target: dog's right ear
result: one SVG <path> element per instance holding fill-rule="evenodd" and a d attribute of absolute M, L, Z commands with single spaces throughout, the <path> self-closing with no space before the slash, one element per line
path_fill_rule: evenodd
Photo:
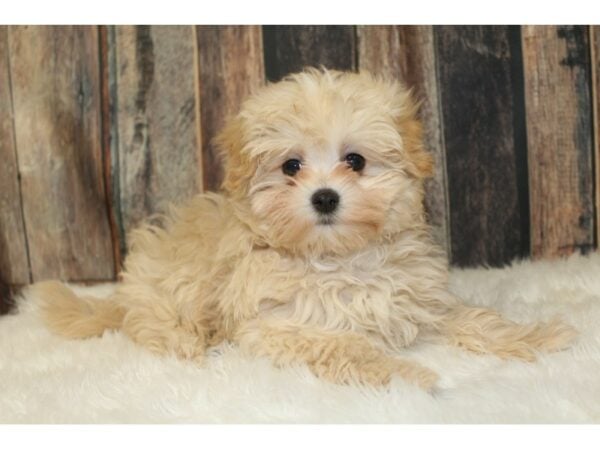
<path fill-rule="evenodd" d="M 397 127 L 404 141 L 405 149 L 409 164 L 408 168 L 410 173 L 417 178 L 428 178 L 433 176 L 434 172 L 434 163 L 433 156 L 429 152 L 425 150 L 423 140 L 423 131 L 421 122 L 417 119 L 413 117 L 402 121 L 398 121 Z"/>
<path fill-rule="evenodd" d="M 236 116 L 229 119 L 222 130 L 216 137 L 214 141 L 216 145 L 220 155 L 224 170 L 224 177 L 221 186 L 222 189 L 234 197 L 243 197 L 247 196 L 249 183 L 253 176 L 256 170 L 256 163 L 243 151 L 246 144 L 246 137 L 244 121 L 240 116 Z"/>
<path fill-rule="evenodd" d="M 430 178 L 434 173 L 434 160 L 432 154 L 425 149 L 423 135 L 423 128 L 418 116 L 419 104 L 414 100 L 412 92 L 404 88 L 401 84 L 395 82 L 390 85 L 391 91 L 389 95 L 395 103 L 395 110 L 398 113 L 394 119 L 396 128 L 403 140 L 404 154 L 407 159 L 407 170 L 413 176 L 419 179 Z"/>

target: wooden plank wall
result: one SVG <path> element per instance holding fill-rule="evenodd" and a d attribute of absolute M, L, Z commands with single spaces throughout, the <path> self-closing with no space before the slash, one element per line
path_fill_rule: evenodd
<path fill-rule="evenodd" d="M 544 27 L 524 26 L 523 31 L 524 60 L 527 113 L 532 236 L 531 249 L 533 255 L 544 257 L 570 254 L 576 249 L 587 251 L 594 246 L 594 202 L 593 139 L 589 28 L 584 26 L 550 26 Z"/>
<path fill-rule="evenodd" d="M 10 280 L 13 284 L 25 284 L 30 281 L 29 266 L 29 261 L 22 209 L 21 193 L 18 178 L 18 167 L 15 143 L 10 68 L 8 40 L 8 29 L 0 26 L 0 170 L 0 279 Z"/>
<path fill-rule="evenodd" d="M 526 179 L 521 180 L 519 169 L 526 160 L 520 156 L 526 154 L 524 128 L 519 122 L 522 118 L 516 95 L 519 81 L 511 69 L 520 59 L 519 46 L 512 45 L 512 28 L 507 26 L 442 26 L 435 29 L 435 38 L 438 61 L 439 86 L 448 182 L 450 234 L 452 245 L 452 262 L 463 265 L 473 265 L 483 260 L 494 265 L 502 264 L 527 253 L 528 241 L 527 231 L 528 212 L 526 196 L 519 195 L 519 189 L 526 189 Z"/>
<path fill-rule="evenodd" d="M 58 27 L 19 26 L 8 28 L 9 62 L 13 105 L 14 132 L 22 200 L 22 207 L 29 252 L 29 260 L 33 280 L 52 278 L 87 280 L 105 280 L 114 276 L 114 264 L 102 165 L 101 126 L 100 64 L 97 27 L 62 26 Z"/>
<path fill-rule="evenodd" d="M 204 177 L 204 190 L 218 190 L 222 177 L 221 163 L 213 144 L 212 140 L 228 116 L 235 114 L 243 99 L 265 83 L 263 55 L 262 31 L 260 26 L 230 26 L 226 27 L 216 26 L 198 26 L 197 31 L 197 51 L 199 63 L 199 86 L 201 102 L 201 118 Z"/>
<path fill-rule="evenodd" d="M 594 226 L 595 230 L 594 241 L 596 249 L 600 240 L 600 141 L 600 47 L 600 26 L 590 26 L 590 47 L 592 83 L 592 92 L 594 140 L 594 151 L 593 155 L 595 178 L 595 209 L 596 213 Z"/>
<path fill-rule="evenodd" d="M 447 251 L 453 264 L 461 266 L 484 264 L 499 266 L 521 256 L 550 257 L 597 248 L 600 217 L 599 132 L 600 74 L 600 28 L 579 26 L 248 26 L 0 26 L 0 278 L 12 287 L 47 278 L 87 281 L 115 279 L 126 251 L 127 232 L 144 218 L 203 190 L 217 190 L 222 176 L 221 165 L 211 140 L 226 118 L 237 111 L 243 99 L 264 84 L 311 65 L 351 71 L 366 70 L 397 79 L 410 86 L 421 105 L 420 114 L 425 130 L 425 142 L 438 163 L 435 177 L 428 182 L 426 204 L 436 239 Z"/>
<path fill-rule="evenodd" d="M 427 193 L 425 203 L 436 240 L 444 247 L 447 253 L 451 254 L 450 243 L 446 168 L 439 95 L 437 82 L 434 31 L 434 26 L 359 26 L 358 31 L 359 53 L 359 68 L 400 80 L 412 88 L 415 98 L 421 103 L 420 116 L 424 126 L 426 146 L 435 158 L 435 165 L 438 169 L 433 176 L 426 184 Z"/>
<path fill-rule="evenodd" d="M 351 71 L 356 71 L 357 65 L 355 27 L 351 26 L 263 26 L 265 57 L 265 66 L 266 76 L 269 81 L 277 81 L 287 74 L 299 71 L 308 66 L 318 67 L 323 66 L 332 69 Z"/>
<path fill-rule="evenodd" d="M 108 46 L 115 51 L 108 62 L 114 87 L 111 97 L 114 102 L 113 115 L 115 138 L 110 152 L 114 161 L 113 193 L 115 200 L 121 254 L 126 247 L 126 231 L 136 226 L 141 220 L 158 211 L 164 211 L 169 203 L 194 195 L 202 190 L 202 173 L 197 81 L 196 76 L 195 31 L 193 26 L 124 26 L 115 28 L 107 37 L 110 41 Z M 175 150 L 177 157 L 172 157 Z"/>

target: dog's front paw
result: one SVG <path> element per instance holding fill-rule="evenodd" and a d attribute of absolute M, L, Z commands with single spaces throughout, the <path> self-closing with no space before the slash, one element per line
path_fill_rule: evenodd
<path fill-rule="evenodd" d="M 157 333 L 144 329 L 137 333 L 128 334 L 135 342 L 142 345 L 153 353 L 160 355 L 172 355 L 179 359 L 191 361 L 200 364 L 204 361 L 206 347 L 205 338 L 201 335 L 196 335 L 176 329 L 169 330 L 170 332 Z"/>
<path fill-rule="evenodd" d="M 414 362 L 392 358 L 381 358 L 383 359 L 366 362 L 360 365 L 353 378 L 363 384 L 367 384 L 375 386 L 383 386 L 389 384 L 393 376 L 399 376 L 408 382 L 428 391 L 434 387 L 438 379 L 438 375 L 433 371 Z"/>
<path fill-rule="evenodd" d="M 440 377 L 435 372 L 428 368 L 410 361 L 398 360 L 396 363 L 396 368 L 395 373 L 407 381 L 427 391 L 431 391 Z"/>
<path fill-rule="evenodd" d="M 544 336 L 540 341 L 538 347 L 542 350 L 552 352 L 564 350 L 572 346 L 572 345 L 580 333 L 575 328 L 568 324 L 556 320 L 548 324 L 540 325 L 541 332 Z"/>

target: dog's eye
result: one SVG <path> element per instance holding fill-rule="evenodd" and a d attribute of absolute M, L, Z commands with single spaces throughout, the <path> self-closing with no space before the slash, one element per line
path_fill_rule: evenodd
<path fill-rule="evenodd" d="M 352 170 L 357 172 L 363 170 L 365 166 L 365 158 L 362 156 L 356 153 L 350 153 L 345 156 L 345 160 L 349 166 Z"/>
<path fill-rule="evenodd" d="M 296 159 L 291 159 L 286 161 L 285 161 L 282 166 L 282 170 L 284 174 L 291 176 L 294 176 L 301 168 L 301 164 L 300 160 Z"/>

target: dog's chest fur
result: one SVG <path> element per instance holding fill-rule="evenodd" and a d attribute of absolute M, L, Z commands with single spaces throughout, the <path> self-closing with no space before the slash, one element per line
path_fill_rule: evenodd
<path fill-rule="evenodd" d="M 443 266 L 425 252 L 426 247 L 417 242 L 413 242 L 408 234 L 403 241 L 376 245 L 346 258 L 337 257 L 303 258 L 286 255 L 272 249 L 263 249 L 251 252 L 235 265 L 221 293 L 224 302 L 218 302 L 224 307 L 223 314 L 235 318 L 237 323 L 255 319 L 282 320 L 299 325 L 313 325 L 323 329 L 365 332 L 384 339 L 389 344 L 400 347 L 412 342 L 416 336 L 419 324 L 431 321 L 431 303 L 440 301 L 430 296 L 437 287 L 443 285 L 444 273 Z"/>

